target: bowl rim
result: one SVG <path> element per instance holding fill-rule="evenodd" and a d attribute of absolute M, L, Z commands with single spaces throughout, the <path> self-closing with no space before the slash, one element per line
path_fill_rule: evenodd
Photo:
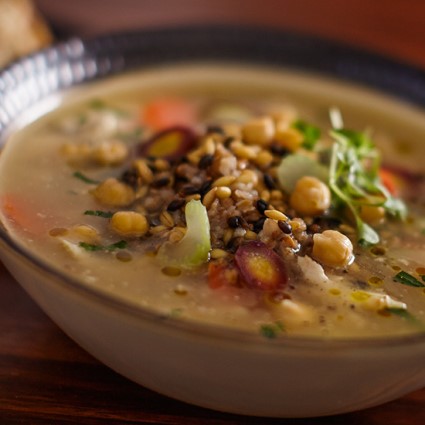
<path fill-rule="evenodd" d="M 254 65 L 267 65 L 312 72 L 317 76 L 331 77 L 338 80 L 358 83 L 425 108 L 425 71 L 390 58 L 323 38 L 291 32 L 246 26 L 210 25 L 124 32 L 87 39 L 73 38 L 16 61 L 0 72 L 0 97 L 7 101 L 0 103 L 0 143 L 5 141 L 12 125 L 23 112 L 55 93 L 125 72 L 157 65 L 187 63 L 191 60 L 222 60 L 230 62 L 234 59 Z M 0 221 L 1 245 L 19 255 L 21 259 L 54 279 L 56 283 L 104 305 L 136 318 L 154 322 L 179 331 L 210 339 L 217 339 L 233 344 L 242 344 L 278 348 L 310 348 L 333 350 L 339 348 L 374 348 L 425 344 L 425 331 L 391 337 L 366 337 L 362 338 L 312 337 L 285 335 L 272 339 L 262 337 L 259 332 L 246 331 L 164 315 L 148 308 L 138 306 L 100 290 L 89 286 L 83 282 L 56 269 L 34 255 L 26 248 L 13 239 Z M 22 88 L 29 83 L 34 92 L 29 94 L 22 93 Z M 18 94 L 23 97 L 22 101 L 5 103 Z M 188 42 L 194 49 L 187 49 Z M 205 52 L 205 46 L 212 48 Z M 177 50 L 169 51 L 177 46 Z"/>

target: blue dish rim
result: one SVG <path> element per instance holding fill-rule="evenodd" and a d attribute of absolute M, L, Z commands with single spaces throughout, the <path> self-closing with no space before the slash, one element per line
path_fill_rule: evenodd
<path fill-rule="evenodd" d="M 190 61 L 232 61 L 302 70 L 348 82 L 359 83 L 425 108 L 425 71 L 398 61 L 337 42 L 321 38 L 290 32 L 253 27 L 220 26 L 198 26 L 136 31 L 106 35 L 90 39 L 72 38 L 17 61 L 0 72 L 0 144 L 4 142 L 10 126 L 26 110 L 54 93 L 83 84 L 136 69 L 158 65 L 186 63 Z M 165 317 L 157 313 L 130 305 L 121 300 L 86 286 L 78 280 L 54 270 L 33 256 L 9 237 L 0 222 L 0 234 L 6 245 L 42 271 L 48 273 L 60 283 L 122 311 L 200 335 L 220 338 L 233 342 L 259 343 L 260 335 L 198 323 L 186 322 L 176 318 Z M 398 337 L 370 339 L 338 339 L 290 337 L 274 340 L 277 346 L 286 345 L 333 348 L 350 346 L 360 348 L 425 343 L 425 331 L 416 334 Z"/>
<path fill-rule="evenodd" d="M 15 62 L 0 72 L 0 142 L 6 129 L 18 114 L 48 95 L 63 89 L 141 67 L 194 60 L 229 60 L 292 68 L 322 74 L 342 80 L 360 83 L 420 106 L 425 106 L 425 70 L 399 62 L 393 59 L 334 41 L 302 34 L 258 27 L 248 27 L 215 25 L 136 31 L 102 36 L 90 39 L 72 38 Z M 23 84 L 32 85 L 26 93 L 19 89 Z"/>

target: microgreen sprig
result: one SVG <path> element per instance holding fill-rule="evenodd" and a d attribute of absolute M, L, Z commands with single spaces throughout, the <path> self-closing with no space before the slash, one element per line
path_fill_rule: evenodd
<path fill-rule="evenodd" d="M 381 158 L 373 142 L 365 132 L 358 132 L 340 127 L 342 120 L 336 120 L 334 115 L 333 122 L 338 121 L 338 127 L 331 130 L 330 134 L 334 142 L 332 147 L 329 174 L 329 184 L 337 205 L 348 207 L 354 218 L 357 229 L 359 243 L 364 246 L 379 243 L 379 235 L 373 228 L 362 220 L 359 209 L 363 206 L 382 206 L 388 214 L 404 219 L 406 212 L 406 207 L 402 201 L 394 198 L 380 181 L 379 173 Z"/>

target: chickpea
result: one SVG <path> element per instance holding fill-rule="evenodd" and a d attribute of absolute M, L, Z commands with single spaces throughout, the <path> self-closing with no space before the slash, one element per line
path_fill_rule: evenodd
<path fill-rule="evenodd" d="M 276 131 L 275 138 L 276 142 L 281 146 L 293 152 L 299 149 L 303 143 L 304 137 L 302 133 L 298 130 L 294 128 L 289 127 L 287 123 L 278 123 L 276 127 Z"/>
<path fill-rule="evenodd" d="M 67 157 L 69 163 L 74 164 L 78 164 L 87 161 L 91 158 L 92 153 L 92 149 L 90 145 L 86 143 L 65 143 L 61 148 L 61 153 Z"/>
<path fill-rule="evenodd" d="M 353 246 L 349 238 L 336 230 L 326 230 L 322 233 L 318 233 L 313 236 L 313 249 L 312 254 L 313 258 L 323 265 L 331 267 L 344 267 L 350 264 L 353 258 Z"/>
<path fill-rule="evenodd" d="M 144 215 L 133 211 L 121 211 L 117 212 L 112 216 L 110 224 L 112 229 L 117 233 L 123 236 L 132 237 L 137 237 L 142 236 L 148 232 L 149 228 L 148 221 Z"/>
<path fill-rule="evenodd" d="M 297 181 L 295 188 L 290 197 L 290 206 L 296 210 L 300 214 L 304 216 L 312 216 L 322 214 L 330 207 L 331 201 L 331 193 L 329 187 L 324 183 L 315 177 L 308 176 L 304 176 Z"/>
<path fill-rule="evenodd" d="M 118 165 L 124 161 L 128 154 L 128 148 L 123 142 L 119 141 L 105 141 L 95 148 L 93 152 L 93 159 L 101 165 Z"/>
<path fill-rule="evenodd" d="M 242 129 L 243 140 L 248 144 L 257 145 L 266 145 L 270 143 L 274 137 L 275 132 L 273 119 L 269 117 L 264 117 L 262 118 L 252 119 L 245 124 Z"/>
<path fill-rule="evenodd" d="M 385 210 L 382 206 L 363 205 L 360 209 L 360 215 L 362 219 L 363 220 L 367 223 L 372 225 L 376 225 L 380 224 L 384 221 L 385 217 Z"/>
<path fill-rule="evenodd" d="M 114 178 L 108 178 L 97 186 L 92 192 L 92 193 L 96 200 L 103 204 L 111 206 L 121 207 L 129 205 L 133 202 L 135 198 L 135 194 L 133 189 L 129 186 L 121 182 Z"/>

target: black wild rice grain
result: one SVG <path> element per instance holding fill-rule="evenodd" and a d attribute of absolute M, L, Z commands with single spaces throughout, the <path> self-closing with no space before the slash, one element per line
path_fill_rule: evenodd
<path fill-rule="evenodd" d="M 270 146 L 270 151 L 274 154 L 281 157 L 289 154 L 290 153 L 289 150 L 279 145 L 275 144 L 274 144 Z"/>
<path fill-rule="evenodd" d="M 282 220 L 279 220 L 278 223 L 279 228 L 281 229 L 283 233 L 287 234 L 291 234 L 292 233 L 292 229 L 291 225 L 287 222 Z"/>
<path fill-rule="evenodd" d="M 256 203 L 256 209 L 262 214 L 264 214 L 265 210 L 269 209 L 268 208 L 268 204 L 265 200 L 261 199 L 258 199 Z"/>
<path fill-rule="evenodd" d="M 223 142 L 223 146 L 227 148 L 227 150 L 230 146 L 230 144 L 236 139 L 233 136 L 229 136 L 225 138 Z"/>
<path fill-rule="evenodd" d="M 169 212 L 173 212 L 176 211 L 185 205 L 185 200 L 183 199 L 177 199 L 172 201 L 168 204 L 167 209 Z"/>
<path fill-rule="evenodd" d="M 134 188 L 138 187 L 139 181 L 139 176 L 137 170 L 133 169 L 129 169 L 124 172 L 121 177 L 121 180 L 125 183 Z"/>
<path fill-rule="evenodd" d="M 199 190 L 199 194 L 200 192 L 201 196 L 204 196 L 211 188 L 212 184 L 212 180 L 207 180 L 200 186 Z"/>
<path fill-rule="evenodd" d="M 186 185 L 188 186 L 185 186 L 181 189 L 180 194 L 182 196 L 186 196 L 196 194 L 200 193 L 199 192 L 199 188 L 191 185 Z"/>
<path fill-rule="evenodd" d="M 169 177 L 163 177 L 155 180 L 151 183 L 151 187 L 156 188 L 160 188 L 168 185 L 171 181 Z"/>
<path fill-rule="evenodd" d="M 257 221 L 253 223 L 253 230 L 255 233 L 259 233 L 263 228 L 264 224 L 266 220 L 266 217 L 262 216 L 264 217 L 260 217 Z"/>
<path fill-rule="evenodd" d="M 308 226 L 308 232 L 311 233 L 319 233 L 321 230 L 321 228 L 319 224 L 316 224 L 314 223 Z"/>
<path fill-rule="evenodd" d="M 266 173 L 265 175 L 264 173 L 264 182 L 266 186 L 269 190 L 273 190 L 276 189 L 276 185 L 274 180 L 272 176 L 271 175 Z"/>
<path fill-rule="evenodd" d="M 241 221 L 240 216 L 232 216 L 228 218 L 227 223 L 231 228 L 237 228 L 241 226 Z"/>
<path fill-rule="evenodd" d="M 239 237 L 234 237 L 230 239 L 226 246 L 226 249 L 232 253 L 235 253 L 239 246 L 241 245 L 243 238 Z"/>
<path fill-rule="evenodd" d="M 225 133 L 224 129 L 222 127 L 215 125 L 209 125 L 208 127 L 207 125 L 206 133 L 208 134 L 212 133 L 216 133 L 224 135 Z"/>
<path fill-rule="evenodd" d="M 201 169 L 206 169 L 212 165 L 214 160 L 214 155 L 210 154 L 204 154 L 199 161 L 198 166 Z"/>

